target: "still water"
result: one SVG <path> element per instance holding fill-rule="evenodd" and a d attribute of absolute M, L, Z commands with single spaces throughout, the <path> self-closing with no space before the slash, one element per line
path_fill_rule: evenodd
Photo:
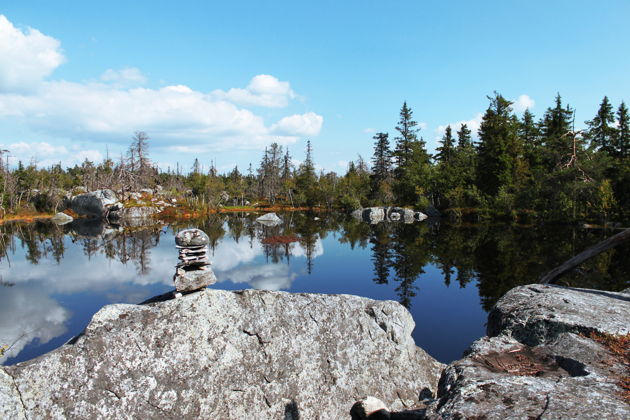
<path fill-rule="evenodd" d="M 417 344 L 443 363 L 458 359 L 470 344 L 485 333 L 487 313 L 498 298 L 514 286 L 533 282 L 544 273 L 587 247 L 609 236 L 611 232 L 565 226 L 528 227 L 511 225 L 449 226 L 443 222 L 369 225 L 341 215 L 296 213 L 281 214 L 284 223 L 272 228 L 255 223 L 255 215 L 240 214 L 214 215 L 204 219 L 173 224 L 130 228 L 104 226 L 96 222 L 79 221 L 60 227 L 51 223 L 11 224 L 0 226 L 0 345 L 10 345 L 0 363 L 12 364 L 36 357 L 60 346 L 83 330 L 94 313 L 108 303 L 138 303 L 172 289 L 172 276 L 178 259 L 173 237 L 181 228 L 196 227 L 204 230 L 211 239 L 210 253 L 218 283 L 211 288 L 236 290 L 247 288 L 333 294 L 352 294 L 371 298 L 397 300 L 409 309 L 416 323 L 413 336 Z M 630 285 L 630 247 L 626 246 L 600 255 L 563 280 L 567 285 L 620 291 Z"/>

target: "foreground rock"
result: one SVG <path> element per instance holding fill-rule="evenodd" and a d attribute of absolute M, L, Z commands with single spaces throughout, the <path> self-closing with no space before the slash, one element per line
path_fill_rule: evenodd
<path fill-rule="evenodd" d="M 415 406 L 424 388 L 435 389 L 442 366 L 414 344 L 411 335 L 414 324 L 409 313 L 398 303 L 341 295 L 318 295 L 257 291 L 230 292 L 206 289 L 174 300 L 146 305 L 108 305 L 96 314 L 82 335 L 70 344 L 32 361 L 0 369 L 0 418 L 98 418 L 339 419 L 348 418 L 351 404 L 369 394 L 385 401 L 394 411 Z"/>
<path fill-rule="evenodd" d="M 628 334 L 630 326 L 630 296 L 620 293 L 537 285 L 516 287 L 501 298 L 489 316 L 488 331 L 491 336 L 480 339 L 472 345 L 466 357 L 449 365 L 441 377 L 437 402 L 429 406 L 425 418 L 438 419 L 476 418 L 494 419 L 517 418 L 615 419 L 630 418 L 630 404 L 623 399 L 618 383 L 630 372 L 607 348 L 582 334 L 597 333 Z"/>
<path fill-rule="evenodd" d="M 413 210 L 399 207 L 371 207 L 367 208 L 358 209 L 352 212 L 352 216 L 356 219 L 372 224 L 376 224 L 382 222 L 398 222 L 411 223 L 427 219 L 427 215 Z"/>

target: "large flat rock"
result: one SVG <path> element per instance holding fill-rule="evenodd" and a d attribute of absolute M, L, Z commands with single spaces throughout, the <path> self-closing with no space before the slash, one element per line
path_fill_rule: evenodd
<path fill-rule="evenodd" d="M 587 334 L 593 332 L 623 335 L 630 333 L 630 295 L 623 293 L 545 285 L 532 284 L 512 289 L 502 297 L 489 314 L 488 323 L 488 336 L 495 336 L 501 334 L 509 335 L 528 345 L 536 345 L 552 339 L 564 332 L 570 332 Z"/>
<path fill-rule="evenodd" d="M 630 327 L 630 297 L 626 294 L 584 289 L 576 289 L 553 286 L 530 285 L 514 288 L 500 299 L 489 316 L 488 336 L 474 342 L 465 358 L 449 364 L 441 377 L 438 392 L 438 400 L 429 406 L 426 413 L 419 417 L 439 420 L 471 418 L 482 419 L 630 419 L 630 403 L 624 399 L 620 383 L 629 373 L 627 364 L 608 348 L 590 337 L 591 333 L 621 335 L 628 335 Z"/>
<path fill-rule="evenodd" d="M 388 402 L 393 409 L 415 406 L 424 387 L 435 390 L 443 366 L 414 344 L 411 334 L 414 324 L 410 314 L 398 303 L 341 295 L 292 294 L 281 292 L 252 291 L 232 292 L 206 289 L 174 300 L 144 305 L 107 305 L 95 315 L 82 336 L 58 349 L 34 360 L 0 369 L 0 418 L 133 418 L 284 419 L 347 419 L 353 402 L 370 394 Z"/>

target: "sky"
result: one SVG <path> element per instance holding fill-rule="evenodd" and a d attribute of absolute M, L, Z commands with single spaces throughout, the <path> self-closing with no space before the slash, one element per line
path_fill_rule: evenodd
<path fill-rule="evenodd" d="M 189 172 L 196 157 L 206 170 L 213 162 L 220 173 L 259 165 L 264 148 L 274 141 L 288 148 L 296 164 L 303 160 L 307 138 L 312 141 L 314 161 L 320 169 L 344 173 L 350 160 L 371 159 L 375 132 L 388 132 L 393 139 L 401 105 L 408 102 L 430 152 L 434 150 L 446 126 L 466 123 L 475 131 L 488 104 L 487 97 L 496 91 L 512 101 L 518 116 L 528 107 L 539 119 L 558 93 L 576 110 L 576 127 L 593 117 L 605 94 L 616 108 L 622 100 L 630 101 L 630 1 L 579 1 L 316 1 L 111 1 L 105 2 L 0 0 L 0 146 L 13 164 L 19 160 L 45 167 L 58 163 L 71 167 L 87 159 L 98 162 L 107 156 L 117 161 L 127 153 L 134 131 L 148 132 L 150 158 L 163 169 L 179 167 Z"/>

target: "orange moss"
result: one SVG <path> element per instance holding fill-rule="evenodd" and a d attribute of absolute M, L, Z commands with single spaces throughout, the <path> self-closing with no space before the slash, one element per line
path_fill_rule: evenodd
<path fill-rule="evenodd" d="M 3 224 L 7 222 L 25 222 L 29 223 L 37 220 L 41 220 L 53 218 L 53 214 L 37 212 L 33 210 L 21 210 L 14 214 L 9 214 L 0 219 L 0 224 Z"/>
<path fill-rule="evenodd" d="M 622 377 L 618 384 L 622 389 L 622 395 L 627 402 L 630 403 L 630 334 L 619 336 L 608 334 L 591 332 L 589 336 L 591 339 L 605 346 L 610 352 L 614 354 L 618 362 L 625 366 L 626 370 L 626 375 Z"/>

